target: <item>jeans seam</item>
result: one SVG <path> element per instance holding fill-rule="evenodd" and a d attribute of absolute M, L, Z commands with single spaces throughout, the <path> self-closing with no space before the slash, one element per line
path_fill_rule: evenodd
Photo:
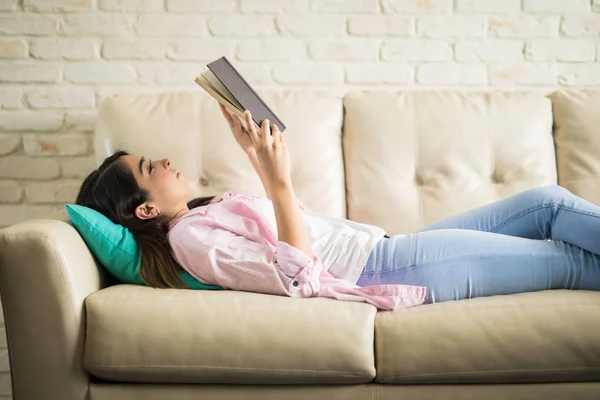
<path fill-rule="evenodd" d="M 530 207 L 514 215 L 497 225 L 493 227 L 488 232 L 493 233 L 504 227 L 508 224 L 517 220 L 530 213 L 538 210 L 542 208 L 547 208 L 555 206 L 559 208 L 563 209 L 577 213 L 591 216 L 595 217 L 600 218 L 599 214 L 588 212 L 575 208 L 563 205 L 564 204 L 553 202 L 551 203 L 546 203 L 535 206 Z"/>
<path fill-rule="evenodd" d="M 448 256 L 439 258 L 430 259 L 419 263 L 401 267 L 382 270 L 374 271 L 366 271 L 360 274 L 361 276 L 366 275 L 371 275 L 387 273 L 394 272 L 399 270 L 417 266 L 420 266 L 434 261 L 438 261 L 445 260 L 453 258 L 463 257 L 465 255 L 452 255 Z M 483 251 L 485 252 L 469 253 L 469 256 L 485 254 L 532 254 L 528 252 L 516 252 L 512 251 L 493 252 Z"/>

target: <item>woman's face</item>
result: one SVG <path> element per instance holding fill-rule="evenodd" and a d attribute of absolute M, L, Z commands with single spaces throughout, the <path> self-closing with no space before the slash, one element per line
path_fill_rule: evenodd
<path fill-rule="evenodd" d="M 182 210 L 188 211 L 187 203 L 189 196 L 191 187 L 190 186 L 191 182 L 185 178 L 182 174 L 172 167 L 169 159 L 151 160 L 144 157 L 128 155 L 120 157 L 129 167 L 137 181 L 139 186 L 145 189 L 149 192 L 150 196 L 149 200 L 136 208 L 136 216 L 141 219 L 148 219 L 153 218 L 160 214 L 166 214 L 173 215 Z"/>

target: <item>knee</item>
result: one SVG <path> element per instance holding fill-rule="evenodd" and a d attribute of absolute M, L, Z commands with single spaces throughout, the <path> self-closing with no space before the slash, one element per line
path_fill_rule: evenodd
<path fill-rule="evenodd" d="M 573 194 L 569 190 L 559 185 L 551 185 L 549 186 L 545 186 L 534 189 L 540 201 L 546 203 L 558 203 L 562 201 Z"/>

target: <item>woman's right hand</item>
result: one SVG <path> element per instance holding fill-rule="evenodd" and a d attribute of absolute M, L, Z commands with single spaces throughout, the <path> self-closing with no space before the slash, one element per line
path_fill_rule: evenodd
<path fill-rule="evenodd" d="M 283 135 L 276 125 L 270 126 L 270 122 L 266 119 L 262 121 L 260 130 L 257 130 L 253 121 L 250 111 L 246 110 L 244 115 L 248 129 L 248 133 L 252 141 L 252 144 L 256 152 L 257 158 L 261 168 L 269 185 L 286 185 L 291 184 L 290 169 L 290 156 L 288 148 Z"/>

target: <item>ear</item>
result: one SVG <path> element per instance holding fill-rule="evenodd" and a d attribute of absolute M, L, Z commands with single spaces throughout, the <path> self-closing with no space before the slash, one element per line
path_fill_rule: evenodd
<path fill-rule="evenodd" d="M 142 220 L 146 220 L 154 218 L 160 214 L 160 212 L 154 205 L 147 203 L 143 203 L 135 209 L 135 214 L 138 219 Z"/>

